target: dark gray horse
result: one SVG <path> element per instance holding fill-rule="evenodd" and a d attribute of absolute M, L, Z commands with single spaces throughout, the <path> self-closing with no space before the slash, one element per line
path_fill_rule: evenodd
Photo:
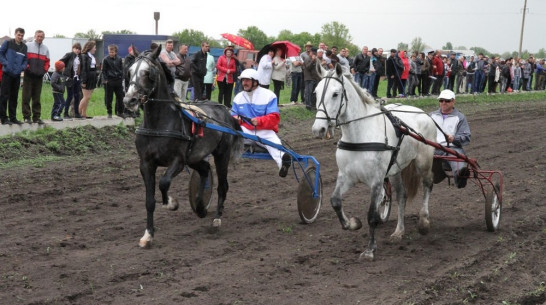
<path fill-rule="evenodd" d="M 218 180 L 218 204 L 213 226 L 219 228 L 228 188 L 227 176 L 229 160 L 240 156 L 243 146 L 242 137 L 197 126 L 187 117 L 182 114 L 180 106 L 171 95 L 168 83 L 169 71 L 158 61 L 161 48 L 139 55 L 130 69 L 130 80 L 129 87 L 123 102 L 127 108 L 134 111 L 142 105 L 144 114 L 142 125 L 136 131 L 136 146 L 140 159 L 140 169 L 146 188 L 147 225 L 145 233 L 138 244 L 142 247 L 150 247 L 154 234 L 153 214 L 155 209 L 155 187 L 156 171 L 159 166 L 167 168 L 159 183 L 163 204 L 173 211 L 179 207 L 177 201 L 167 195 L 172 179 L 182 171 L 186 165 L 198 172 L 202 181 L 195 202 L 195 211 L 200 218 L 208 215 L 203 200 L 203 192 L 211 168 L 206 156 L 213 154 Z M 207 121 L 236 130 L 241 130 L 238 123 L 224 106 L 214 102 L 201 102 L 195 104 L 205 112 Z"/>

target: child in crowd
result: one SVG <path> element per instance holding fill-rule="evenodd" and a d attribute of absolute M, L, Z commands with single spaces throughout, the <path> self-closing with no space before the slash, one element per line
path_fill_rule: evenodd
<path fill-rule="evenodd" d="M 66 76 L 62 75 L 65 68 L 65 64 L 61 61 L 57 61 L 55 64 L 55 71 L 52 75 L 51 80 L 51 85 L 53 94 L 54 102 L 52 109 L 51 116 L 52 121 L 64 121 L 60 116 L 62 112 L 63 108 L 65 104 L 64 96 L 65 88 Z"/>

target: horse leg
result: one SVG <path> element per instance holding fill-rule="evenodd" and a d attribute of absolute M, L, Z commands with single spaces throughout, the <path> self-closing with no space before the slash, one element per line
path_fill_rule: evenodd
<path fill-rule="evenodd" d="M 215 217 L 213 221 L 213 227 L 218 228 L 221 226 L 221 217 L 223 213 L 224 208 L 224 204 L 229 188 L 227 177 L 230 155 L 229 153 L 225 153 L 220 155 L 215 155 L 214 157 L 217 173 L 218 185 L 217 192 L 218 196 L 218 200 L 217 209 Z"/>
<path fill-rule="evenodd" d="M 356 217 L 352 217 L 349 219 L 345 214 L 343 210 L 342 203 L 342 195 L 355 184 L 351 181 L 347 181 L 348 179 L 339 171 L 335 188 L 330 199 L 333 208 L 337 215 L 344 230 L 357 230 L 361 228 L 362 224 L 360 220 Z"/>
<path fill-rule="evenodd" d="M 149 248 L 153 240 L 154 232 L 154 225 L 153 216 L 155 209 L 155 175 L 157 168 L 156 164 L 152 164 L 141 162 L 140 169 L 145 185 L 146 191 L 146 199 L 147 221 L 147 226 L 145 232 L 143 236 L 138 243 L 141 248 Z"/>
<path fill-rule="evenodd" d="M 168 195 L 168 191 L 170 187 L 172 179 L 178 175 L 183 169 L 182 163 L 180 163 L 177 157 L 167 169 L 164 174 L 161 178 L 159 182 L 159 188 L 161 192 L 162 196 L 162 202 L 164 206 L 166 205 L 168 209 L 173 211 L 177 210 L 179 205 L 177 200 Z"/>
<path fill-rule="evenodd" d="M 390 237 L 390 243 L 399 243 L 402 239 L 405 232 L 405 226 L 404 222 L 405 214 L 405 207 L 407 199 L 406 191 L 403 184 L 400 173 L 391 178 L 391 182 L 397 195 L 398 209 L 398 215 L 397 224 L 396 228 L 394 232 Z"/>
<path fill-rule="evenodd" d="M 433 174 L 431 174 L 423 177 L 422 181 L 424 193 L 423 198 L 423 205 L 420 211 L 419 215 L 419 219 L 418 230 L 420 234 L 425 235 L 429 232 L 430 227 L 429 214 L 429 200 L 433 185 L 433 177 L 432 179 Z"/>
<path fill-rule="evenodd" d="M 201 160 L 195 164 L 192 164 L 192 168 L 198 172 L 200 177 L 200 183 L 199 188 L 197 194 L 195 198 L 195 211 L 198 217 L 202 218 L 206 217 L 208 211 L 205 206 L 203 199 L 204 190 L 208 179 L 208 175 L 210 171 L 210 166 L 209 162 L 205 160 Z"/>
<path fill-rule="evenodd" d="M 368 213 L 368 219 L 370 238 L 367 248 L 360 256 L 360 259 L 364 258 L 373 261 L 375 256 L 375 252 L 377 247 L 375 236 L 375 230 L 377 226 L 381 223 L 380 216 L 378 212 L 378 207 L 383 198 L 384 194 L 383 181 L 374 184 L 371 188 L 371 202 Z"/>

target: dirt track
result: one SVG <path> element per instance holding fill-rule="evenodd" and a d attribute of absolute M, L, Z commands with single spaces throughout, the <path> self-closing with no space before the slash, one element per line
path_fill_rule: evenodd
<path fill-rule="evenodd" d="M 429 235 L 421 236 L 417 231 L 419 199 L 407 205 L 406 235 L 399 245 L 386 243 L 396 224 L 396 204 L 388 222 L 377 229 L 378 249 L 375 262 L 357 260 L 367 241 L 367 224 L 358 232 L 343 231 L 329 203 L 337 172 L 333 143 L 311 138 L 311 121 L 283 123 L 281 135 L 298 153 L 314 155 L 321 163 L 324 197 L 321 213 L 313 225 L 301 225 L 296 208 L 296 182 L 291 172 L 285 180 L 277 176 L 273 161 L 242 160 L 229 174 L 230 188 L 220 234 L 207 233 L 213 218 L 198 219 L 191 211 L 187 198 L 187 172 L 176 178 L 170 194 L 179 199 L 182 208 L 172 213 L 158 205 L 155 213 L 156 235 L 152 249 L 142 250 L 137 244 L 145 229 L 144 187 L 139 173 L 137 156 L 129 140 L 126 151 L 75 158 L 47 164 L 42 168 L 26 167 L 2 171 L 0 183 L 2 194 L 0 201 L 0 304 L 467 304 L 544 304 L 546 300 L 546 254 L 545 145 L 541 138 L 546 126 L 546 101 L 514 104 L 476 105 L 463 104 L 460 108 L 468 117 L 472 131 L 472 143 L 466 152 L 478 160 L 483 169 L 501 169 L 505 174 L 503 210 L 500 232 L 486 232 L 484 217 L 484 197 L 472 182 L 462 191 L 444 182 L 434 187 L 430 205 L 432 227 Z M 365 219 L 369 198 L 367 186 L 359 185 L 350 191 L 344 201 L 346 213 Z"/>

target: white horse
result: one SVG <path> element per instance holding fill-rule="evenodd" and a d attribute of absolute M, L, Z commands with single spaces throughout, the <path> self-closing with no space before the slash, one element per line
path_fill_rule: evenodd
<path fill-rule="evenodd" d="M 321 70 L 323 78 L 316 87 L 317 103 L 317 114 L 312 129 L 314 136 L 330 138 L 336 126 L 341 127 L 342 134 L 336 153 L 338 173 L 335 189 L 331 197 L 331 203 L 341 223 L 343 229 L 357 230 L 362 227 L 361 221 L 355 217 L 347 218 L 342 207 L 342 195 L 358 182 L 363 182 L 371 188 L 371 202 L 367 217 L 369 226 L 370 238 L 367 248 L 360 256 L 373 261 L 376 248 L 375 229 L 382 221 L 377 210 L 385 194 L 383 186 L 385 179 L 389 179 L 397 192 L 398 210 L 398 220 L 396 229 L 391 236 L 391 242 L 400 242 L 405 231 L 404 224 L 405 202 L 416 195 L 420 180 L 422 180 L 424 191 L 423 205 L 419 214 L 419 233 L 426 234 L 430 226 L 428 204 L 433 181 L 432 169 L 434 148 L 411 137 L 398 134 L 389 117 L 399 120 L 404 128 L 416 133 L 429 140 L 436 140 L 436 127 L 432 119 L 421 110 L 415 107 L 397 104 L 393 104 L 383 107 L 353 81 L 342 74 L 341 68 L 334 71 Z"/>

